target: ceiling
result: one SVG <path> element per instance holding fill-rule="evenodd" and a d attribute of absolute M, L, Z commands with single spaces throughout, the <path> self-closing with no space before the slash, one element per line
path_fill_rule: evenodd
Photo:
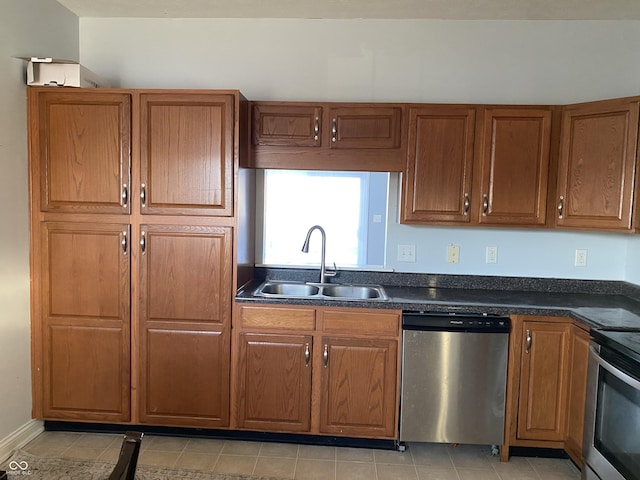
<path fill-rule="evenodd" d="M 640 20 L 640 0 L 56 0 L 80 17 L 140 17 L 163 18 L 268 18 L 377 19 L 444 19 L 479 20 Z"/>

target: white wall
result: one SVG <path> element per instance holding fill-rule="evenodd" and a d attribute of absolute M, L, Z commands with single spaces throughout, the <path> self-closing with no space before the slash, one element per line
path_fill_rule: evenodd
<path fill-rule="evenodd" d="M 53 0 L 1 0 L 0 8 L 0 106 L 0 190 L 0 303 L 0 440 L 9 436 L 31 419 L 29 276 L 29 243 L 27 153 L 27 137 L 25 63 L 12 57 L 34 55 L 78 59 L 79 44 L 78 18 Z"/>
<path fill-rule="evenodd" d="M 625 280 L 640 285 L 640 236 L 637 236 L 628 242 L 628 246 L 626 264 L 626 273 Z"/>
<path fill-rule="evenodd" d="M 640 43 L 640 21 L 548 21 L 328 20 L 182 19 L 87 18 L 80 21 L 80 51 L 82 63 L 111 80 L 115 86 L 142 88 L 238 88 L 251 100 L 389 101 L 560 104 L 640 94 L 640 65 L 637 47 Z M 626 279 L 640 284 L 640 274 L 626 264 L 640 266 L 640 255 L 633 254 L 639 243 L 629 235 L 463 228 L 411 227 L 389 222 L 388 265 L 402 271 L 579 278 Z M 395 262 L 398 243 L 417 245 L 417 261 L 413 264 Z M 461 245 L 461 263 L 455 266 L 444 262 L 448 243 Z M 588 267 L 573 267 L 575 248 L 588 248 Z M 498 264 L 484 264 L 484 248 L 498 245 Z M 393 217 L 397 206 L 391 205 Z"/>

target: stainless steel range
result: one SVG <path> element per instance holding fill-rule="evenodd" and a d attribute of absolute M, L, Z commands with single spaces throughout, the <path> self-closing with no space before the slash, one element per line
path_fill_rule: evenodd
<path fill-rule="evenodd" d="M 582 473 L 582 480 L 640 480 L 640 359 L 628 354 L 624 354 L 608 345 L 602 345 L 592 341 L 590 347 L 584 439 L 583 448 L 585 463 Z"/>

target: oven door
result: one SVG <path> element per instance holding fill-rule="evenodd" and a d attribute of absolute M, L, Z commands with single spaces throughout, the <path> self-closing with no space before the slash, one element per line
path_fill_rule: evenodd
<path fill-rule="evenodd" d="M 592 479 L 594 472 L 601 480 L 640 480 L 640 380 L 640 365 L 612 350 L 592 342 L 590 347 L 584 439 L 584 452 L 586 466 L 583 472 L 583 479 Z"/>

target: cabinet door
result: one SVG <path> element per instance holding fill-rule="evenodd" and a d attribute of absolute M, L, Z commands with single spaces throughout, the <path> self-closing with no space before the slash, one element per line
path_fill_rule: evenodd
<path fill-rule="evenodd" d="M 34 402 L 39 401 L 41 394 L 43 415 L 45 419 L 85 420 L 119 422 L 130 420 L 130 267 L 127 240 L 129 228 L 128 224 L 52 223 L 44 222 L 41 229 L 42 265 L 40 305 L 41 331 L 34 333 L 34 339 L 42 334 L 42 383 L 35 381 Z"/>
<path fill-rule="evenodd" d="M 409 133 L 406 172 L 402 197 L 402 223 L 469 223 L 469 216 L 473 159 L 475 109 L 470 107 L 422 107 L 409 109 Z"/>
<path fill-rule="evenodd" d="M 627 230 L 631 228 L 631 222 L 638 129 L 639 102 L 614 100 L 567 107 L 563 110 L 558 182 L 558 205 L 555 223 L 560 226 Z"/>
<path fill-rule="evenodd" d="M 130 169 L 130 144 L 131 100 L 130 95 L 125 93 L 72 92 L 53 89 L 49 91 L 34 90 L 37 111 L 31 111 L 31 127 L 34 139 L 32 160 L 36 163 L 34 173 L 39 170 L 40 194 L 40 207 L 42 211 L 59 212 L 129 213 Z"/>
<path fill-rule="evenodd" d="M 140 257 L 140 330 L 139 359 L 140 418 L 143 423 L 208 427 L 227 426 L 229 419 L 229 388 L 230 346 L 229 331 L 231 304 L 232 233 L 229 227 L 170 226 L 142 225 L 140 234 L 142 251 Z"/>
<path fill-rule="evenodd" d="M 238 427 L 266 431 L 306 432 L 310 430 L 311 407 L 311 381 L 312 335 L 281 335 L 243 333 L 239 334 L 239 390 Z"/>
<path fill-rule="evenodd" d="M 572 330 L 570 374 L 568 395 L 567 428 L 566 449 L 574 461 L 581 466 L 583 461 L 582 454 L 584 419 L 586 396 L 587 376 L 589 352 L 589 345 L 590 337 L 588 333 L 573 325 Z"/>
<path fill-rule="evenodd" d="M 322 350 L 320 414 L 320 431 L 327 434 L 362 437 L 394 438 L 397 422 L 396 410 L 397 358 L 398 340 L 360 339 L 333 337 L 322 337 Z"/>
<path fill-rule="evenodd" d="M 330 136 L 329 147 L 333 149 L 390 149 L 399 148 L 401 144 L 401 131 L 402 111 L 400 107 L 371 106 L 367 107 L 358 107 L 347 106 L 343 107 L 332 107 L 329 112 L 330 122 Z"/>
<path fill-rule="evenodd" d="M 140 99 L 141 107 L 141 210 L 143 214 L 198 215 L 233 216 L 233 185 L 234 145 L 233 141 L 234 123 L 234 97 L 230 95 L 200 94 L 142 94 Z"/>
<path fill-rule="evenodd" d="M 480 161 L 482 186 L 479 219 L 479 224 L 530 225 L 544 225 L 546 218 L 546 205 L 550 151 L 551 123 L 551 111 L 547 109 L 524 109 L 490 108 L 485 110 L 484 119 L 483 146 Z"/>
<path fill-rule="evenodd" d="M 252 110 L 252 139 L 253 145 L 260 146 L 318 147 L 321 145 L 322 106 L 313 105 L 295 105 L 263 103 L 254 103 Z"/>
<path fill-rule="evenodd" d="M 520 385 L 517 435 L 519 439 L 564 441 L 566 425 L 566 409 L 569 360 L 568 355 L 571 324 L 564 324 L 524 321 L 523 326 L 522 370 Z"/>

